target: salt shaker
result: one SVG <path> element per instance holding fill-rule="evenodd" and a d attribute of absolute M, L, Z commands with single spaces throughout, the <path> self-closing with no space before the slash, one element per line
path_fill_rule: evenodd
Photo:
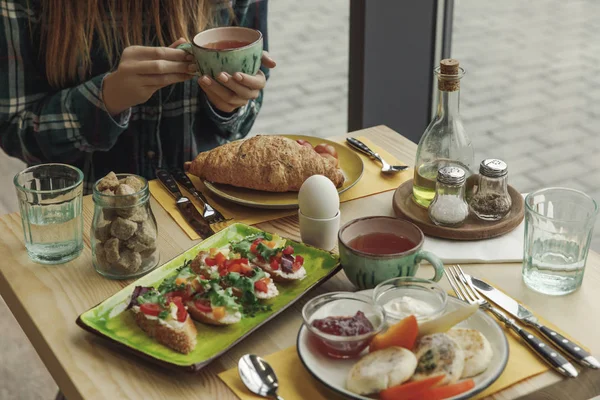
<path fill-rule="evenodd" d="M 497 159 L 486 159 L 481 162 L 479 171 L 480 175 L 477 191 L 473 195 L 469 202 L 469 206 L 474 215 L 483 220 L 492 221 L 500 220 L 508 214 L 512 205 L 512 200 L 508 192 L 507 177 L 508 170 L 507 165 L 504 161 Z"/>
<path fill-rule="evenodd" d="M 330 179 L 321 175 L 313 175 L 306 180 L 301 187 L 298 195 L 299 211 L 299 222 L 301 238 L 304 243 L 329 251 L 333 249 L 337 243 L 337 238 L 340 224 L 339 197 L 337 189 Z"/>
<path fill-rule="evenodd" d="M 450 166 L 439 169 L 436 184 L 436 191 L 435 196 L 430 205 L 428 211 L 429 216 L 433 223 L 440 226 L 455 227 L 459 226 L 467 219 L 469 212 L 469 208 L 465 198 L 465 188 L 466 174 L 465 170 L 459 167 Z"/>

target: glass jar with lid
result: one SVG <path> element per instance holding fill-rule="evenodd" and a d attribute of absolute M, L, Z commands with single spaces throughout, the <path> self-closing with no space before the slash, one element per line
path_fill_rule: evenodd
<path fill-rule="evenodd" d="M 111 172 L 105 177 L 96 182 L 93 189 L 94 214 L 90 236 L 91 240 L 92 256 L 93 265 L 96 271 L 107 278 L 116 279 L 128 279 L 142 275 L 157 267 L 159 260 L 159 252 L 157 248 L 157 224 L 150 206 L 150 195 L 148 183 L 143 177 L 129 174 L 115 174 Z"/>
<path fill-rule="evenodd" d="M 507 165 L 504 161 L 497 159 L 486 159 L 481 162 L 479 172 L 480 174 L 477 189 L 469 201 L 469 206 L 474 215 L 482 220 L 495 221 L 502 219 L 509 213 L 512 205 L 512 201 L 508 191 L 507 178 L 508 170 Z"/>
<path fill-rule="evenodd" d="M 443 167 L 438 171 L 435 195 L 429 207 L 428 212 L 430 218 L 433 223 L 440 226 L 455 227 L 459 226 L 465 221 L 469 214 L 469 208 L 465 198 L 465 188 L 466 174 L 465 170 L 459 167 Z"/>

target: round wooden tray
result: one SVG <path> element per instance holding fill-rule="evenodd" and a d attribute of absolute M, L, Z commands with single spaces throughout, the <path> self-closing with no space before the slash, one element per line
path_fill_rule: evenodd
<path fill-rule="evenodd" d="M 470 214 L 464 224 L 457 228 L 450 228 L 435 225 L 430 219 L 428 215 L 427 209 L 417 205 L 412 199 L 412 193 L 413 181 L 411 180 L 402 184 L 395 192 L 393 198 L 393 207 L 397 216 L 409 220 L 419 227 L 423 231 L 425 235 L 448 239 L 468 241 L 486 239 L 500 236 L 513 230 L 520 224 L 524 217 L 524 200 L 522 196 L 519 192 L 509 185 L 508 190 L 512 200 L 512 205 L 511 210 L 506 217 L 498 221 L 483 221 Z"/>

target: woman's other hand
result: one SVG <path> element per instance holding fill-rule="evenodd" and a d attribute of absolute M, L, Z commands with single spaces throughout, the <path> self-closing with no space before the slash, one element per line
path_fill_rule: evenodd
<path fill-rule="evenodd" d="M 130 46 L 124 49 L 117 70 L 111 73 L 104 79 L 102 93 L 103 98 L 107 111 L 112 115 L 116 115 L 133 106 L 144 103 L 159 89 L 169 85 L 190 79 L 197 69 L 196 63 L 192 61 L 194 57 L 179 49 L 174 49 L 186 40 L 182 38 L 168 47 Z"/>
<path fill-rule="evenodd" d="M 223 72 L 218 75 L 216 81 L 207 76 L 202 76 L 198 82 L 212 105 L 219 110 L 226 113 L 230 113 L 247 104 L 249 100 L 258 98 L 260 91 L 266 86 L 266 77 L 260 69 L 257 74 L 253 76 L 238 72 L 233 75 Z M 275 68 L 276 62 L 269 56 L 268 52 L 263 51 L 262 60 L 262 65 L 268 68 Z"/>

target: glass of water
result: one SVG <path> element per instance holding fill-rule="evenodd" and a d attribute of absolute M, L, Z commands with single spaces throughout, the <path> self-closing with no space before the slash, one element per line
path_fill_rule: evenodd
<path fill-rule="evenodd" d="M 525 200 L 525 237 L 524 244 L 523 279 L 527 286 L 541 293 L 552 295 L 563 295 L 573 292 L 581 286 L 596 216 L 598 212 L 598 205 L 591 197 L 580 191 L 564 188 L 547 188 L 529 194 Z"/>
<path fill-rule="evenodd" d="M 63 164 L 42 164 L 25 169 L 14 177 L 14 183 L 18 197 L 27 253 L 33 261 L 45 264 L 57 264 L 64 263 L 75 258 L 81 253 L 83 246 L 82 234 L 83 230 L 82 209 L 83 175 L 82 171 L 75 167 Z"/>

